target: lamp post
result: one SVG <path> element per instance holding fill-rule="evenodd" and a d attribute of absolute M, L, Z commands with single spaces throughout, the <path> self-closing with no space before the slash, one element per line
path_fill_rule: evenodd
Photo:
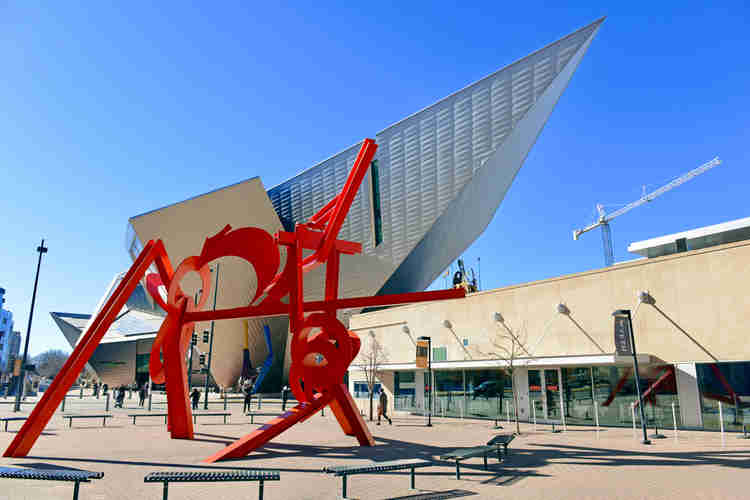
<path fill-rule="evenodd" d="M 48 248 L 44 246 L 44 239 L 42 239 L 41 244 L 36 250 L 39 254 L 35 280 L 32 297 L 31 308 L 29 314 L 29 318 L 26 335 L 24 351 L 19 380 L 19 386 L 17 390 L 14 408 L 14 412 L 20 411 L 21 395 L 24 390 L 25 374 L 27 360 L 31 326 L 32 324 L 34 308 L 41 262 L 43 253 L 47 253 Z"/>
<path fill-rule="evenodd" d="M 214 322 L 212 319 L 211 324 L 209 340 L 209 350 L 207 362 L 204 396 L 204 410 L 208 410 L 208 402 L 209 382 L 211 366 L 212 352 L 214 333 Z M 217 262 L 215 269 L 214 300 L 213 298 L 213 310 L 216 310 L 218 287 L 219 263 Z M 214 272 L 213 268 L 210 272 Z"/>
<path fill-rule="evenodd" d="M 431 337 L 427 336 L 421 336 L 417 338 L 419 340 L 428 342 L 428 421 L 427 426 L 430 427 L 432 426 L 431 422 L 432 404 L 432 394 L 433 390 L 432 375 L 431 360 L 432 356 L 431 345 Z"/>
<path fill-rule="evenodd" d="M 635 383 L 639 404 L 641 418 L 643 437 L 642 444 L 652 444 L 648 438 L 643 400 L 641 395 L 638 371 L 638 366 L 636 349 L 635 345 L 631 314 L 630 310 L 624 309 L 615 311 L 611 314 L 615 317 L 615 341 L 617 350 L 625 352 L 629 350 L 632 354 L 635 373 Z M 630 349 L 622 343 L 624 336 L 622 330 L 623 325 L 629 330 Z"/>
<path fill-rule="evenodd" d="M 188 367 L 188 393 L 192 387 L 193 357 L 193 352 L 197 343 L 197 334 L 194 328 L 192 335 L 191 334 L 190 349 Z M 198 303 L 198 297 L 202 290 L 198 290 L 195 295 L 195 299 L 194 299 L 196 306 Z"/>

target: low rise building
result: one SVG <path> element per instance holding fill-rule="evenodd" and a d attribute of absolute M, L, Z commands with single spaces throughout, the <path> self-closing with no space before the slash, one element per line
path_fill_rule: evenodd
<path fill-rule="evenodd" d="M 741 430 L 744 424 L 750 424 L 750 347 L 747 342 L 747 325 L 750 309 L 746 288 L 750 280 L 750 240 L 735 237 L 750 229 L 750 218 L 688 232 L 686 246 L 683 233 L 632 244 L 631 251 L 659 257 L 637 259 L 605 268 L 475 293 L 463 299 L 397 307 L 351 316 L 350 328 L 361 335 L 364 351 L 372 341 L 383 345 L 389 358 L 381 367 L 380 381 L 397 411 L 424 412 L 431 392 L 433 414 L 471 418 L 505 418 L 514 416 L 513 385 L 517 388 L 519 418 L 524 421 L 571 424 L 630 426 L 639 416 L 632 406 L 637 401 L 632 358 L 615 355 L 612 312 L 618 309 L 631 309 L 647 421 L 671 427 L 674 419 L 684 428 L 719 429 L 722 416 L 725 429 Z M 416 340 L 422 336 L 431 337 L 432 381 L 415 364 Z M 356 397 L 367 397 L 364 374 L 353 364 L 348 375 L 350 389 Z"/>

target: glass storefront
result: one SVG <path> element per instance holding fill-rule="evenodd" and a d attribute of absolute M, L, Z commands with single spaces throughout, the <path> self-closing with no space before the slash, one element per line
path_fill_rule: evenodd
<path fill-rule="evenodd" d="M 415 383 L 415 371 L 398 371 L 394 373 L 394 406 L 395 410 L 406 411 L 417 411 Z"/>
<path fill-rule="evenodd" d="M 723 363 L 704 363 L 696 364 L 696 372 L 700 394 L 702 419 L 704 429 L 711 430 L 717 430 L 721 429 L 720 418 L 724 421 L 724 430 L 741 431 L 744 425 L 750 426 L 750 362 L 725 362 Z"/>
<path fill-rule="evenodd" d="M 595 425 L 597 416 L 601 426 L 631 426 L 635 415 L 636 425 L 640 425 L 640 409 L 632 407 L 637 400 L 633 368 L 625 366 L 584 366 L 576 367 L 527 369 L 530 406 L 527 420 L 554 422 L 578 425 Z M 435 386 L 434 399 L 434 415 L 439 416 L 512 420 L 514 416 L 512 378 L 500 369 L 472 370 L 433 370 Z M 718 428 L 718 401 L 724 401 L 723 412 L 726 429 L 740 428 L 744 422 L 750 424 L 750 363 L 724 363 L 714 370 L 709 364 L 697 365 L 707 429 Z M 649 427 L 669 428 L 673 427 L 673 417 L 681 426 L 680 411 L 673 365 L 654 365 L 640 368 L 640 386 L 644 397 L 646 421 Z M 395 372 L 395 402 L 397 410 L 421 412 L 416 401 L 414 371 Z M 428 377 L 425 371 L 425 402 L 429 389 Z M 724 374 L 725 384 L 716 374 L 716 370 Z M 737 402 L 733 405 L 728 404 L 733 400 Z"/>

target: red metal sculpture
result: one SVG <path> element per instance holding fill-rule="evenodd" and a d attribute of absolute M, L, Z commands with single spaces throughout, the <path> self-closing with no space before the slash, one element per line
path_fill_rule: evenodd
<path fill-rule="evenodd" d="M 173 271 L 161 240 L 148 242 L 122 281 L 92 322 L 62 369 L 5 452 L 3 456 L 25 457 L 115 318 L 145 274 L 146 289 L 167 313 L 152 348 L 149 368 L 153 382 L 166 384 L 170 433 L 172 438 L 193 439 L 193 421 L 188 399 L 186 360 L 194 322 L 221 319 L 289 315 L 291 339 L 290 387 L 300 403 L 294 408 L 208 458 L 207 462 L 244 456 L 298 422 L 305 420 L 329 404 L 345 434 L 356 436 L 361 446 L 372 446 L 374 441 L 343 381 L 344 374 L 359 351 L 360 339 L 337 319 L 336 312 L 341 309 L 389 305 L 463 297 L 464 290 L 447 290 L 376 297 L 338 298 L 340 254 L 360 254 L 362 244 L 336 239 L 377 147 L 373 140 L 365 139 L 342 191 L 305 224 L 297 224 L 294 232 L 279 231 L 274 237 L 261 229 L 249 227 L 234 230 L 228 225 L 215 236 L 207 238 L 199 255 L 188 257 Z M 209 263 L 224 256 L 234 256 L 245 260 L 254 267 L 258 283 L 255 295 L 247 306 L 214 311 L 202 309 L 211 289 Z M 305 302 L 303 297 L 304 273 L 326 263 L 325 297 L 323 301 Z M 203 293 L 197 305 L 181 290 L 180 281 L 188 272 L 197 272 L 201 278 Z M 280 262 L 280 245 L 288 250 L 284 269 L 277 273 Z M 158 291 L 162 285 L 167 289 L 166 302 Z M 145 273 L 153 263 L 159 273 Z M 304 250 L 312 250 L 312 254 L 303 259 Z"/>

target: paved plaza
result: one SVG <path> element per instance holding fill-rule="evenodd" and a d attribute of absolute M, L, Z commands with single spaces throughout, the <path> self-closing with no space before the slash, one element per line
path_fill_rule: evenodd
<path fill-rule="evenodd" d="M 0 465 L 40 468 L 61 467 L 104 472 L 104 478 L 82 486 L 80 499 L 160 499 L 162 492 L 160 484 L 144 484 L 143 477 L 151 471 L 193 471 L 247 469 L 272 469 L 280 471 L 282 481 L 266 483 L 265 499 L 332 499 L 341 495 L 341 480 L 320 472 L 325 465 L 349 465 L 404 458 L 427 458 L 435 461 L 435 466 L 417 470 L 416 491 L 409 490 L 408 472 L 350 476 L 348 497 L 362 499 L 511 498 L 515 499 L 650 498 L 748 498 L 746 480 L 750 463 L 750 440 L 738 439 L 737 434 L 726 434 L 723 443 L 719 433 L 680 431 L 675 441 L 673 431 L 663 430 L 668 439 L 654 440 L 651 446 L 641 445 L 633 436 L 631 429 L 609 428 L 596 432 L 594 428 L 568 427 L 566 432 L 552 434 L 548 426 L 521 425 L 523 435 L 511 442 L 509 459 L 502 465 L 491 459 L 489 470 L 484 470 L 481 458 L 466 460 L 461 467 L 461 480 L 455 480 L 455 464 L 439 460 L 440 455 L 452 449 L 482 444 L 498 432 L 510 432 L 512 425 L 495 432 L 492 422 L 437 418 L 431 428 L 425 427 L 423 417 L 395 417 L 392 426 L 369 424 L 378 446 L 361 449 L 353 438 L 343 435 L 331 413 L 319 414 L 285 432 L 262 449 L 243 459 L 208 465 L 201 461 L 270 418 L 260 416 L 252 426 L 238 404 L 231 404 L 232 418 L 225 426 L 221 417 L 202 417 L 197 421 L 195 441 L 169 440 L 162 418 L 141 419 L 134 426 L 125 414 L 137 409 L 136 399 L 126 400 L 125 408 L 113 410 L 114 416 L 103 429 L 100 420 L 78 420 L 71 427 L 56 414 L 26 459 L 0 458 Z M 171 484 L 169 499 L 221 500 L 257 497 L 257 483 L 191 484 Z M 1 479 L 0 499 L 71 499 L 73 487 L 71 483 Z M 67 402 L 67 412 L 100 412 L 105 408 L 103 400 L 73 398 Z M 5 449 L 21 425 L 11 421 L 8 432 L 0 432 L 0 447 Z M 11 404 L 0 404 L 0 415 L 12 415 Z M 262 411 L 279 410 L 278 404 L 264 402 Z M 224 410 L 218 401 L 210 405 L 212 410 Z M 25 404 L 23 414 L 32 407 Z"/>

